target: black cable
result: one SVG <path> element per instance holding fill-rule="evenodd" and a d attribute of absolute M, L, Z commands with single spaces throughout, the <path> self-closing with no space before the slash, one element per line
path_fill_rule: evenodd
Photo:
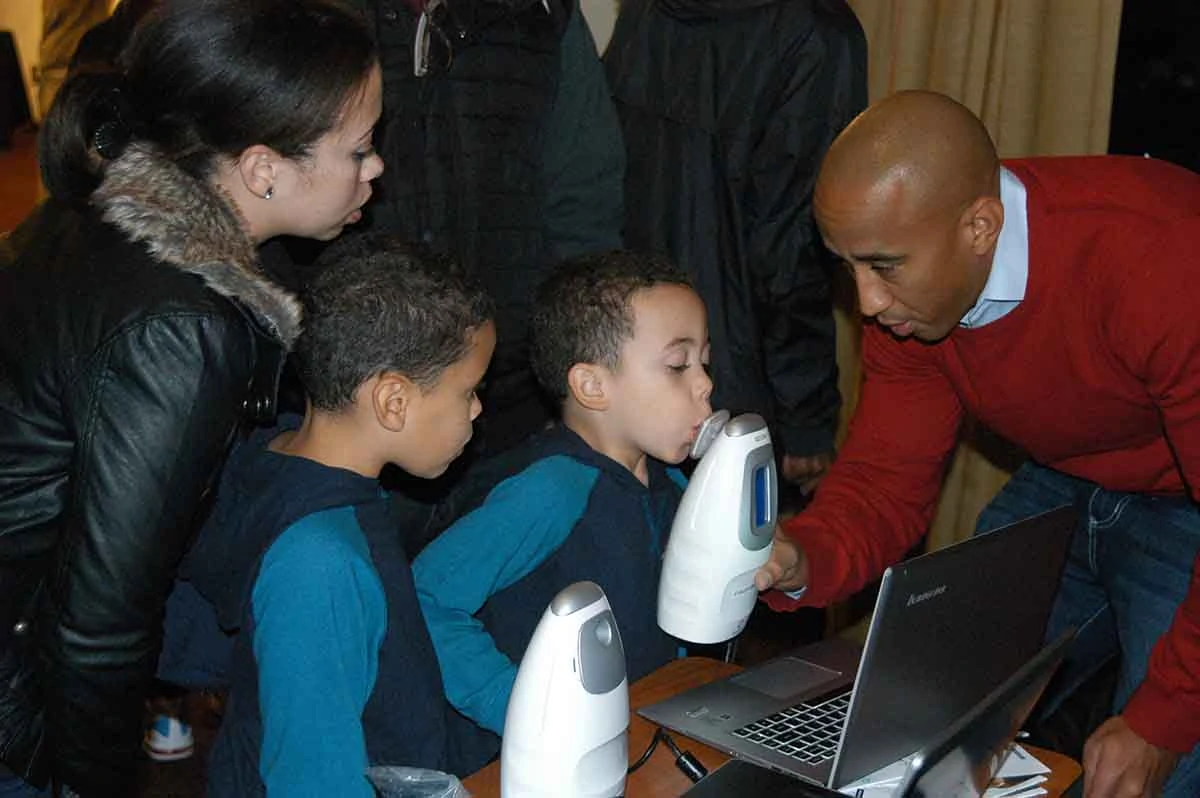
<path fill-rule="evenodd" d="M 659 741 L 659 733 L 662 729 L 658 729 L 653 736 L 649 745 L 639 758 L 627 769 L 627 775 L 631 775 L 637 770 L 645 764 L 656 749 Z"/>
<path fill-rule="evenodd" d="M 672 752 L 677 758 L 683 756 L 683 752 L 678 747 L 674 740 L 661 728 L 657 731 L 661 736 L 664 743 L 670 748 Z"/>
<path fill-rule="evenodd" d="M 660 728 L 658 732 L 664 742 L 676 757 L 675 764 L 693 783 L 698 782 L 708 774 L 707 770 L 690 751 L 681 751 L 666 731 Z"/>
<path fill-rule="evenodd" d="M 694 783 L 706 776 L 708 771 L 691 752 L 681 750 L 662 727 L 656 730 L 648 747 L 642 754 L 626 771 L 629 776 L 645 764 L 656 749 L 660 741 L 667 746 L 675 757 L 675 765 Z"/>

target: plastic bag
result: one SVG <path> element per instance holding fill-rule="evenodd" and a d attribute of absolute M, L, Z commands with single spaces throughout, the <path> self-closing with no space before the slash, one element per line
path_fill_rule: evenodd
<path fill-rule="evenodd" d="M 374 766 L 367 769 L 367 776 L 377 791 L 380 798 L 471 798 L 470 794 L 456 776 L 435 770 L 398 766 Z"/>

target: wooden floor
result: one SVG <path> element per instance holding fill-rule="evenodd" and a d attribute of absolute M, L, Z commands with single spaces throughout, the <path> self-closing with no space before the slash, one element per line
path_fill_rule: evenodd
<path fill-rule="evenodd" d="M 25 216 L 38 200 L 40 187 L 36 157 L 34 132 L 28 128 L 15 131 L 9 148 L 0 148 L 0 233 L 10 230 Z"/>

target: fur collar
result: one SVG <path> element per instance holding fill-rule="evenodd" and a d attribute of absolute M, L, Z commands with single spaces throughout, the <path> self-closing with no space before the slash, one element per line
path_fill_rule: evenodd
<path fill-rule="evenodd" d="M 105 177 L 91 199 L 106 221 L 115 225 L 133 240 L 145 244 L 155 258 L 201 278 L 209 288 L 242 304 L 290 350 L 301 329 L 301 305 L 295 296 L 271 280 L 261 269 L 255 245 L 246 233 L 246 225 L 234 203 L 211 186 L 188 175 L 146 143 L 134 143 L 105 169 Z"/>

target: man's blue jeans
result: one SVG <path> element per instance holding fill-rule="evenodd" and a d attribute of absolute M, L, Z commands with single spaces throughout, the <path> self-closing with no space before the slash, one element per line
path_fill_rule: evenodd
<path fill-rule="evenodd" d="M 1024 465 L 978 517 L 977 535 L 1065 504 L 1075 505 L 1079 518 L 1047 631 L 1048 641 L 1069 625 L 1078 628 L 1077 639 L 1055 682 L 1055 692 L 1043 700 L 1042 715 L 1048 714 L 1113 656 L 1122 657 L 1111 711 L 1118 713 L 1144 678 L 1151 649 L 1168 628 L 1189 587 L 1192 568 L 1200 548 L 1200 510 L 1188 499 L 1116 492 L 1032 463 Z M 1200 794 L 1200 745 L 1182 759 L 1163 791 L 1164 798 L 1197 798 Z"/>
<path fill-rule="evenodd" d="M 18 777 L 5 770 L 0 773 L 0 798 L 47 798 L 51 795 L 50 791 L 39 790 Z"/>

